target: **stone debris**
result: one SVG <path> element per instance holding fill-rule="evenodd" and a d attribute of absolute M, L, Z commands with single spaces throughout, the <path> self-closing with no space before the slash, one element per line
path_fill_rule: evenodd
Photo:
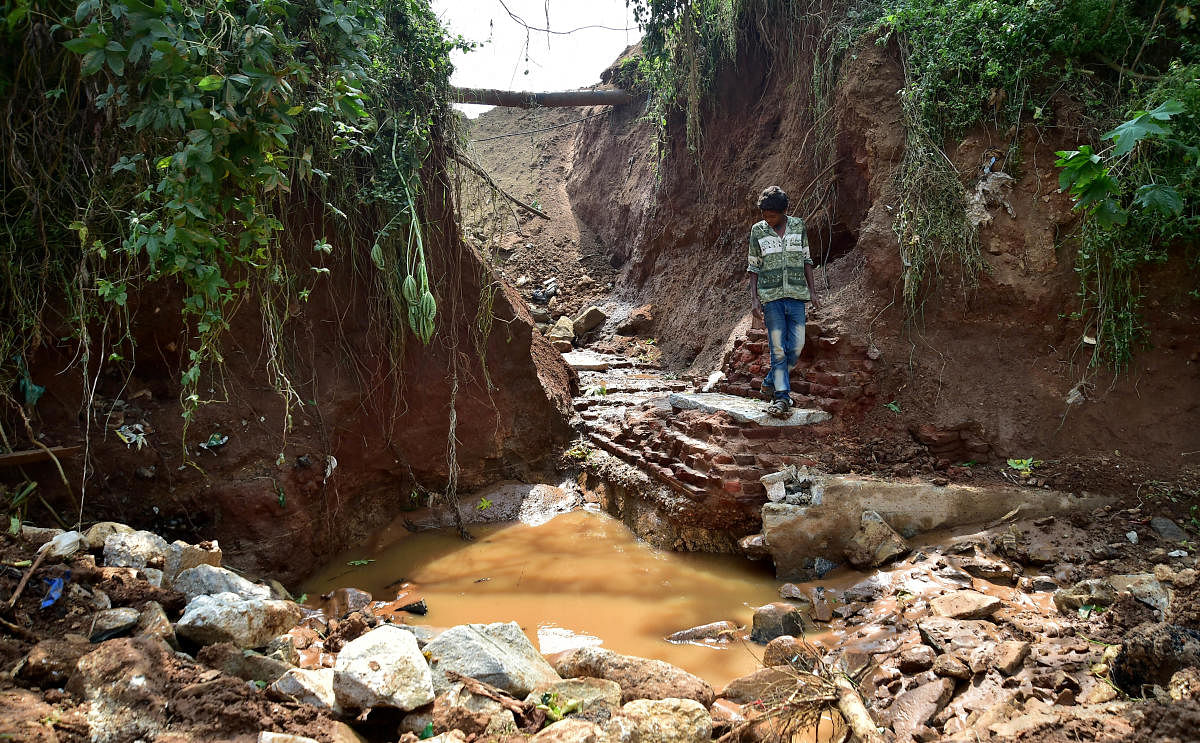
<path fill-rule="evenodd" d="M 598 307 L 594 306 L 590 306 L 580 312 L 573 322 L 572 327 L 575 337 L 581 337 L 604 324 L 608 320 L 608 315 Z"/>
<path fill-rule="evenodd" d="M 445 675 L 450 670 L 490 684 L 520 698 L 538 685 L 560 680 L 560 676 L 533 646 L 515 622 L 460 625 L 447 630 L 424 648 L 430 659 L 434 691 L 440 694 L 452 685 Z"/>
<path fill-rule="evenodd" d="M 642 699 L 661 699 L 676 697 L 694 700 L 708 707 L 715 697 L 714 691 L 708 683 L 696 676 L 666 662 L 620 654 L 604 648 L 588 647 L 569 652 L 556 661 L 554 668 L 562 678 L 588 677 L 605 679 L 616 682 L 621 688 L 623 701 Z"/>
<path fill-rule="evenodd" d="M 953 619 L 985 619 L 996 613 L 1003 604 L 999 599 L 973 590 L 959 590 L 931 599 L 929 603 L 934 614 Z"/>
<path fill-rule="evenodd" d="M 765 644 L 776 638 L 784 635 L 801 636 L 813 627 L 811 602 L 801 604 L 784 602 L 776 602 L 756 608 L 753 616 L 750 637 L 752 641 Z"/>
<path fill-rule="evenodd" d="M 408 711 L 434 700 L 433 678 L 428 665 L 412 634 L 388 625 L 381 625 L 344 646 L 338 654 L 333 681 L 333 688 L 338 703 L 342 708 L 367 710 L 376 707 L 390 707 Z"/>
<path fill-rule="evenodd" d="M 1180 527 L 1173 521 L 1164 517 L 1155 517 L 1150 520 L 1150 527 L 1160 539 L 1168 542 L 1175 543 L 1190 539 L 1189 534 Z"/>
<path fill-rule="evenodd" d="M 188 603 L 183 615 L 175 626 L 178 635 L 201 645 L 229 642 L 243 648 L 259 648 L 298 624 L 304 613 L 295 603 L 279 600 L 245 599 L 233 593 L 220 593 L 215 595 L 199 595 Z"/>
<path fill-rule="evenodd" d="M 92 642 L 99 642 L 131 632 L 137 624 L 140 618 L 140 612 L 136 609 L 129 607 L 122 607 L 98 611 L 93 617 L 90 628 L 89 636 Z"/>
<path fill-rule="evenodd" d="M 455 683 L 435 698 L 432 714 L 432 720 L 435 730 L 457 729 L 470 736 L 497 736 L 516 729 L 516 721 L 511 711 L 507 709 L 499 702 L 489 697 L 473 693 L 461 683 Z"/>
<path fill-rule="evenodd" d="M 331 668 L 305 669 L 294 668 L 289 670 L 267 688 L 277 699 L 292 700 L 336 713 L 341 713 L 341 708 L 337 701 L 333 686 L 335 670 Z"/>
<path fill-rule="evenodd" d="M 637 336 L 645 334 L 652 328 L 654 319 L 654 306 L 648 304 L 633 309 L 627 318 L 619 323 L 616 329 L 617 335 L 630 336 Z"/>
<path fill-rule="evenodd" d="M 905 539 L 893 529 L 876 511 L 869 510 L 862 513 L 859 529 L 849 541 L 844 552 L 846 559 L 852 565 L 860 568 L 881 566 L 909 553 L 911 548 Z"/>
<path fill-rule="evenodd" d="M 181 571 L 173 582 L 174 589 L 185 595 L 189 601 L 199 596 L 232 593 L 244 599 L 269 599 L 272 595 L 269 587 L 253 583 L 227 569 L 206 564 L 203 564 Z"/>
<path fill-rule="evenodd" d="M 736 638 L 739 628 L 735 623 L 728 621 L 720 621 L 699 626 L 673 633 L 665 638 L 668 642 L 677 643 L 684 643 L 689 642 L 696 643 L 705 641 L 728 642 Z"/>
<path fill-rule="evenodd" d="M 155 534 L 145 531 L 133 531 L 125 532 L 114 530 L 106 536 L 104 543 L 104 566 L 109 567 L 129 567 L 140 568 L 151 567 L 161 569 L 165 566 L 169 544 L 164 539 Z"/>
<path fill-rule="evenodd" d="M 526 697 L 525 702 L 540 703 L 544 694 L 556 694 L 560 700 L 572 700 L 578 702 L 582 714 L 591 715 L 602 709 L 614 711 L 620 708 L 622 693 L 620 685 L 614 681 L 598 678 L 581 677 L 565 679 L 537 686 Z"/>
<path fill-rule="evenodd" d="M 721 393 L 673 393 L 667 398 L 673 408 L 681 410 L 698 410 L 708 413 L 724 412 L 736 421 L 770 427 L 812 425 L 830 420 L 832 416 L 824 410 L 798 407 L 793 407 L 787 418 L 774 418 L 767 413 L 767 403 Z"/>
<path fill-rule="evenodd" d="M 637 732 L 635 740 L 650 741 L 657 743 L 706 743 L 712 738 L 712 720 L 705 706 L 692 699 L 678 698 L 655 699 L 639 699 L 626 703 L 621 711 L 621 716 L 630 721 Z"/>

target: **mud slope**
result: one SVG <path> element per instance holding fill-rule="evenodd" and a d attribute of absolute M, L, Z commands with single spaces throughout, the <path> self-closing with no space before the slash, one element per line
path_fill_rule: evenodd
<path fill-rule="evenodd" d="M 131 311 L 139 353 L 128 378 L 101 375 L 90 403 L 96 422 L 90 440 L 84 436 L 81 416 L 90 388 L 77 371 L 57 374 L 72 363 L 72 347 L 49 346 L 34 368 L 34 377 L 48 386 L 34 425 L 45 443 L 86 447 L 64 463 L 75 490 L 84 458 L 91 469 L 83 512 L 85 522 L 105 518 L 152 527 L 185 539 L 217 538 L 235 566 L 286 580 L 304 576 L 323 556 L 346 546 L 448 486 L 453 466 L 459 491 L 537 470 L 566 434 L 566 415 L 570 404 L 569 373 L 559 356 L 534 329 L 524 302 L 502 286 L 478 253 L 460 240 L 452 206 L 434 200 L 427 215 L 429 270 L 439 308 L 436 336 L 425 348 L 406 329 L 398 365 L 394 365 L 373 264 L 343 256 L 330 264 L 330 278 L 316 287 L 305 306 L 291 306 L 280 339 L 266 334 L 262 307 L 248 298 L 235 317 L 216 375 L 203 385 L 212 402 L 202 407 L 188 433 L 189 449 L 185 459 L 177 382 L 188 341 L 171 296 L 143 297 Z M 73 522 L 76 514 L 53 468 L 44 464 L 26 468 Z M 295 384 L 296 395 L 288 401 L 276 391 L 266 362 L 269 345 L 278 343 L 285 372 Z M 478 330 L 484 284 L 500 287 L 491 306 L 492 330 L 486 337 Z M 298 214 L 289 232 L 299 246 L 312 246 L 317 228 Z M 145 446 L 125 445 L 114 432 L 126 424 L 141 424 L 146 433 Z M 208 451 L 195 446 L 214 434 L 229 441 Z M 449 182 L 430 191 L 449 193 Z"/>
<path fill-rule="evenodd" d="M 608 249 L 626 259 L 617 289 L 631 303 L 653 302 L 664 360 L 702 376 L 719 367 L 731 336 L 745 333 L 749 306 L 744 276 L 746 234 L 757 217 L 754 197 L 765 185 L 778 184 L 792 194 L 809 194 L 805 211 L 827 271 L 817 270 L 827 307 L 817 321 L 882 353 L 877 407 L 864 413 L 869 438 L 882 430 L 897 440 L 921 426 L 942 438 L 970 428 L 990 444 L 995 457 L 1096 458 L 1091 483 L 1145 465 L 1164 476 L 1200 462 L 1200 429 L 1194 425 L 1200 404 L 1200 348 L 1193 330 L 1200 319 L 1200 306 L 1174 278 L 1183 267 L 1168 264 L 1146 283 L 1146 326 L 1155 345 L 1139 352 L 1127 373 L 1117 378 L 1088 369 L 1091 348 L 1083 343 L 1083 326 L 1069 317 L 1078 307 L 1070 201 L 1058 192 L 1053 152 L 1080 138 L 1070 101 L 1055 100 L 1051 126 L 975 131 L 944 146 L 969 194 L 984 175 L 982 165 L 999 152 L 992 170 L 1012 169 L 1013 179 L 983 210 L 980 238 L 988 268 L 975 287 L 964 289 L 951 265 L 911 321 L 900 308 L 900 252 L 892 228 L 892 175 L 903 154 L 904 136 L 897 93 L 904 83 L 896 49 L 863 40 L 843 65 L 833 101 L 832 166 L 819 163 L 813 111 L 790 102 L 810 100 L 811 66 L 777 61 L 752 37 L 742 45 L 738 61 L 720 76 L 704 115 L 702 145 L 695 156 L 684 148 L 681 119 L 671 121 L 671 146 L 656 182 L 652 134 L 635 105 L 580 124 L 569 188 L 575 209 Z M 1021 162 L 1003 159 L 1014 143 Z M 893 401 L 900 413 L 881 407 Z"/>

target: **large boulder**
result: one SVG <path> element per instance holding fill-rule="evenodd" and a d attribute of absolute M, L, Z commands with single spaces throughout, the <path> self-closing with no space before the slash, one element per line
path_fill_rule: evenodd
<path fill-rule="evenodd" d="M 515 732 L 516 722 L 512 712 L 499 702 L 489 697 L 472 693 L 463 683 L 456 683 L 444 692 L 438 695 L 433 704 L 432 719 L 435 730 L 460 730 L 468 735 L 490 737 Z"/>
<path fill-rule="evenodd" d="M 755 609 L 752 620 L 752 627 L 750 637 L 752 641 L 765 644 L 778 637 L 786 635 L 801 636 L 814 626 L 811 616 L 811 604 L 796 604 L 784 602 L 774 602 Z"/>
<path fill-rule="evenodd" d="M 485 682 L 521 698 L 540 684 L 556 681 L 561 678 L 534 647 L 515 622 L 504 623 L 459 625 L 446 630 L 436 639 L 426 645 L 425 651 L 429 656 L 435 694 L 448 689 L 453 682 L 446 677 L 447 672 L 452 671 Z"/>
<path fill-rule="evenodd" d="M 647 304 L 634 309 L 630 313 L 629 317 L 619 324 L 616 331 L 618 335 L 627 336 L 638 336 L 650 331 L 654 322 L 654 305 Z"/>
<path fill-rule="evenodd" d="M 432 674 L 413 635 L 398 628 L 384 624 L 346 644 L 337 655 L 333 685 L 335 694 L 340 707 L 365 710 L 375 707 L 390 707 L 408 711 L 434 700 Z"/>
<path fill-rule="evenodd" d="M 115 529 L 104 538 L 104 563 L 106 567 L 123 567 L 144 568 L 148 567 L 162 569 L 165 565 L 169 545 L 162 537 L 147 531 L 136 531 L 124 532 Z"/>
<path fill-rule="evenodd" d="M 640 699 L 624 704 L 620 716 L 632 722 L 637 732 L 635 740 L 663 743 L 708 743 L 712 735 L 712 720 L 706 707 L 692 699 L 665 698 L 656 700 Z"/>
<path fill-rule="evenodd" d="M 859 529 L 849 541 L 844 552 L 847 561 L 852 565 L 859 568 L 877 567 L 910 553 L 911 548 L 907 541 L 890 526 L 877 511 L 869 510 L 862 512 Z"/>
<path fill-rule="evenodd" d="M 290 664 L 250 650 L 239 648 L 230 643 L 220 643 L 202 648 L 197 654 L 197 661 L 209 667 L 228 675 L 237 677 L 247 681 L 255 681 L 269 684 L 276 681 L 292 668 Z"/>
<path fill-rule="evenodd" d="M 244 599 L 268 599 L 272 596 L 269 587 L 253 583 L 227 569 L 207 564 L 201 564 L 179 572 L 174 581 L 174 589 L 185 595 L 189 601 L 199 596 L 226 593 L 233 593 Z"/>
<path fill-rule="evenodd" d="M 573 322 L 573 332 L 576 337 L 580 337 L 589 332 L 602 325 L 608 318 L 607 314 L 597 306 L 590 306 L 580 312 Z"/>
<path fill-rule="evenodd" d="M 620 685 L 623 700 L 682 698 L 693 699 L 706 707 L 712 703 L 715 693 L 711 686 L 702 679 L 664 661 L 648 659 L 620 654 L 604 648 L 588 647 L 572 651 L 559 658 L 554 669 L 563 677 L 587 677 L 607 679 Z"/>
<path fill-rule="evenodd" d="M 245 599 L 233 593 L 220 593 L 212 596 L 206 595 L 198 596 L 188 603 L 182 616 L 176 626 L 176 634 L 200 645 L 229 642 L 243 648 L 255 648 L 264 646 L 278 635 L 285 633 L 297 624 L 304 615 L 300 607 L 290 601 L 254 599 Z"/>
<path fill-rule="evenodd" d="M 796 690 L 798 679 L 796 671 L 789 665 L 761 668 L 747 675 L 732 680 L 720 693 L 719 697 L 741 704 L 747 704 L 760 700 L 768 704 L 774 701 L 783 699 Z"/>
<path fill-rule="evenodd" d="M 537 686 L 526 697 L 525 702 L 540 703 L 545 694 L 557 695 L 560 703 L 578 702 L 579 713 L 590 715 L 602 709 L 613 711 L 620 708 L 622 692 L 620 685 L 613 681 L 599 678 L 582 677 L 565 679 Z"/>

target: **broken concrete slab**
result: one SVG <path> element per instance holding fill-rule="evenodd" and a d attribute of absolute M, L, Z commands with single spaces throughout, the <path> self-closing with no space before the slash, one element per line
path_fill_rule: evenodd
<path fill-rule="evenodd" d="M 762 509 L 764 539 L 775 563 L 777 577 L 783 580 L 813 580 L 815 561 L 841 557 L 860 525 L 863 511 L 875 511 L 904 538 L 938 528 L 993 521 L 1017 508 L 1026 516 L 1078 511 L 1086 512 L 1110 503 L 1111 499 L 1098 496 L 1075 496 L 1060 492 L 1008 486 L 981 487 L 958 485 L 936 486 L 927 482 L 875 480 L 861 477 L 809 474 L 816 482 L 810 490 L 814 495 L 809 506 L 767 502 Z"/>
<path fill-rule="evenodd" d="M 676 393 L 669 396 L 669 401 L 673 408 L 683 410 L 699 410 L 706 413 L 723 412 L 740 422 L 776 427 L 810 425 L 830 420 L 832 416 L 824 410 L 794 407 L 787 418 L 774 418 L 767 413 L 768 403 L 721 393 Z"/>
<path fill-rule="evenodd" d="M 593 352 L 584 350 L 567 352 L 563 354 L 563 358 L 569 367 L 577 371 L 605 371 L 610 369 L 611 365 L 610 361 L 599 355 Z"/>

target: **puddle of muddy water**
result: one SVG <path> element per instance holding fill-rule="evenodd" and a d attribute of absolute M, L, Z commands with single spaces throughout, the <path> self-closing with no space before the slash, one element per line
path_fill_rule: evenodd
<path fill-rule="evenodd" d="M 778 584 L 767 568 L 733 556 L 659 552 L 638 541 L 620 521 L 601 513 L 575 510 L 537 526 L 510 524 L 471 527 L 477 541 L 465 542 L 450 530 L 411 534 L 373 554 L 350 550 L 329 564 L 305 583 L 304 590 L 313 598 L 339 587 L 356 587 L 370 592 L 377 600 L 391 600 L 401 579 L 413 582 L 430 610 L 425 617 L 404 615 L 407 622 L 445 628 L 459 624 L 516 621 L 540 650 L 546 655 L 582 645 L 599 645 L 622 653 L 667 661 L 702 677 L 718 689 L 732 679 L 757 669 L 762 648 L 742 640 L 715 646 L 669 644 L 662 638 L 679 630 L 724 619 L 749 626 L 754 607 L 778 599 Z M 355 560 L 375 560 L 362 566 L 347 565 Z"/>

